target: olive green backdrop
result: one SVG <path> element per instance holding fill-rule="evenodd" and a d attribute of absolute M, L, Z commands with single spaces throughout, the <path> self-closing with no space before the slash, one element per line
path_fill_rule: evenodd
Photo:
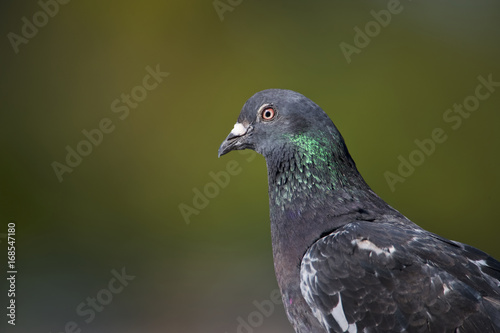
<path fill-rule="evenodd" d="M 299 91 L 319 104 L 337 124 L 364 178 L 381 197 L 421 226 L 446 237 L 474 245 L 500 258 L 498 214 L 500 87 L 478 88 L 482 100 L 475 98 L 478 76 L 500 82 L 500 3 L 496 1 L 295 1 L 70 1 L 67 5 L 50 0 L 17 2 L 4 0 L 0 6 L 1 159 L 0 170 L 0 276 L 1 332 L 20 332 L 293 332 L 280 305 L 272 305 L 271 292 L 276 288 L 271 253 L 265 160 L 259 155 L 236 152 L 217 160 L 217 149 L 231 129 L 245 100 L 257 91 L 269 88 L 285 88 Z M 7 223 L 16 222 L 16 326 L 7 325 Z M 384 173 L 398 174 L 399 156 L 419 164 L 391 189 Z M 425 155 L 419 152 L 415 140 L 428 140 L 435 128 L 441 128 L 447 139 Z M 474 111 L 464 117 L 446 111 L 465 101 Z M 124 271 L 129 280 L 121 284 L 114 276 Z"/>

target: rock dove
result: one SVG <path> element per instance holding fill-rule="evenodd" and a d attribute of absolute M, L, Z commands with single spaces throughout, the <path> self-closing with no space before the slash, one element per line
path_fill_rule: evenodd
<path fill-rule="evenodd" d="M 341 135 L 331 120 L 319 106 L 301 94 L 289 90 L 269 89 L 257 93 L 245 103 L 236 124 L 218 150 L 219 157 L 233 150 L 252 149 L 264 156 L 267 164 L 272 242 L 275 271 L 287 316 L 297 333 L 324 332 L 479 332 L 500 332 L 500 263 L 489 255 L 473 247 L 441 237 L 421 228 L 390 206 L 371 190 L 358 171 Z"/>

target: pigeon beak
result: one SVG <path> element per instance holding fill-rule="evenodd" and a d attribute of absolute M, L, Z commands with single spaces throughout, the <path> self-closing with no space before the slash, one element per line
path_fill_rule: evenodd
<path fill-rule="evenodd" d="M 252 126 L 248 125 L 246 126 L 241 123 L 235 123 L 234 127 L 227 137 L 223 142 L 220 147 L 218 151 L 218 158 L 226 154 L 233 150 L 239 150 L 253 147 L 246 142 L 247 134 L 252 130 Z"/>

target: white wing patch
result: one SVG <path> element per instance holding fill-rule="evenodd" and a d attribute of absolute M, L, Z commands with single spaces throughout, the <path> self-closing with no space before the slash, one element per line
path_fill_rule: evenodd
<path fill-rule="evenodd" d="M 370 251 L 377 254 L 378 255 L 383 254 L 386 256 L 391 256 L 392 254 L 395 250 L 394 246 L 390 245 L 392 246 L 385 248 L 381 248 L 376 245 L 367 239 L 356 239 L 352 241 L 352 245 L 356 245 L 359 249 L 364 250 Z"/>
<path fill-rule="evenodd" d="M 357 329 L 356 324 L 348 324 L 343 308 L 341 296 L 340 292 L 338 295 L 339 296 L 339 300 L 337 305 L 332 309 L 331 313 L 333 317 L 341 328 L 343 332 L 356 333 L 357 333 Z"/>
<path fill-rule="evenodd" d="M 310 289 L 315 285 L 317 278 L 317 271 L 312 264 L 316 260 L 310 257 L 307 252 L 302 261 L 300 275 L 301 273 L 301 282 L 300 284 L 301 292 L 306 301 L 312 309 L 314 315 L 325 328 L 329 327 L 324 314 L 316 307 L 314 305 L 313 295 L 314 291 Z M 355 323 L 349 325 L 344 312 L 340 293 L 336 293 L 333 295 L 338 295 L 339 299 L 337 304 L 330 312 L 333 317 L 342 330 L 344 332 L 357 333 L 357 327 Z"/>
<path fill-rule="evenodd" d="M 342 303 L 341 294 L 338 294 L 339 300 L 336 306 L 332 309 L 331 313 L 334 318 L 337 322 L 343 331 L 346 331 L 348 327 L 348 323 L 344 313 Z"/>
<path fill-rule="evenodd" d="M 485 260 L 484 259 L 482 260 L 478 260 L 472 261 L 481 271 L 482 267 L 488 266 L 487 265 L 487 264 Z"/>
<path fill-rule="evenodd" d="M 489 267 L 488 263 L 483 259 L 479 260 L 470 260 L 470 262 L 471 262 L 477 266 L 481 273 L 484 279 L 488 281 L 497 287 L 500 287 L 500 281 L 489 276 L 484 274 L 483 268 L 486 267 L 486 268 Z"/>
<path fill-rule="evenodd" d="M 443 284 L 443 294 L 446 295 L 450 292 L 451 289 L 445 284 Z"/>

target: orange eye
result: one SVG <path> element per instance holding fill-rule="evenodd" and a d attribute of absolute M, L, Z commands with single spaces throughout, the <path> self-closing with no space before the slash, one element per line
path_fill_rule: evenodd
<path fill-rule="evenodd" d="M 272 120 L 275 116 L 276 112 L 275 111 L 272 107 L 268 107 L 263 110 L 261 115 L 264 120 Z"/>

